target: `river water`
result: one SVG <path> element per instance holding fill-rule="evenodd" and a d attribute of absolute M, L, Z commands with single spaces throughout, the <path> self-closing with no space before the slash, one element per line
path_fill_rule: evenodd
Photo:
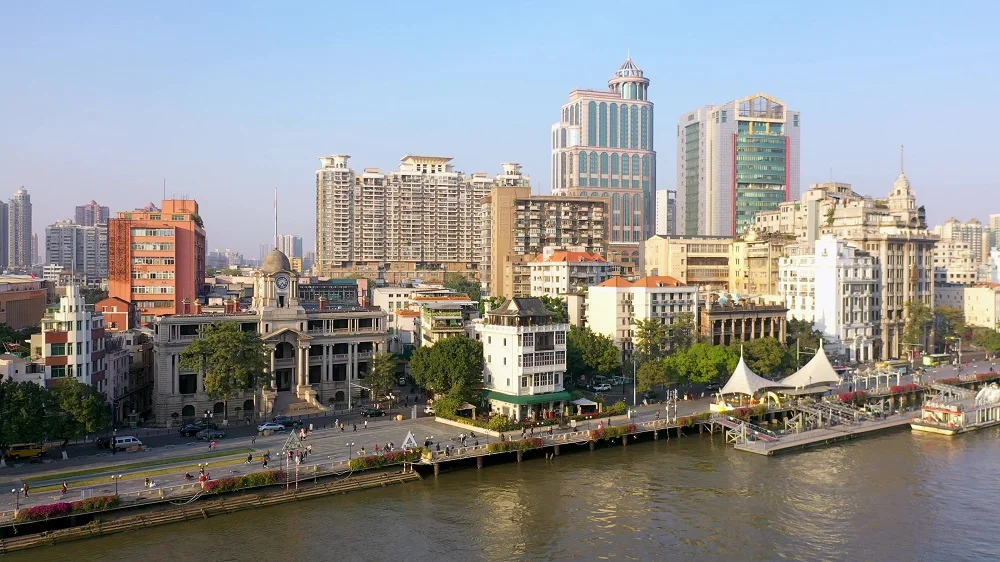
<path fill-rule="evenodd" d="M 992 429 L 954 438 L 900 432 L 772 458 L 734 451 L 721 436 L 700 435 L 564 455 L 553 461 L 540 459 L 452 472 L 417 483 L 339 496 L 55 546 L 5 557 L 10 560 L 82 561 L 87 560 L 416 560 L 450 561 L 537 560 L 826 560 L 918 561 L 995 560 L 1000 558 L 997 530 L 1000 514 L 997 477 L 1000 472 L 1000 430 Z"/>

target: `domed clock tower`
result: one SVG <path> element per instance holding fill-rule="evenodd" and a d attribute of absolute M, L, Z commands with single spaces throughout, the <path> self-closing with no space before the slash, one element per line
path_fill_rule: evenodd
<path fill-rule="evenodd" d="M 259 312 L 277 309 L 299 309 L 298 294 L 298 279 L 292 270 L 288 258 L 280 251 L 275 249 L 266 256 L 260 269 L 256 274 L 253 308 Z"/>

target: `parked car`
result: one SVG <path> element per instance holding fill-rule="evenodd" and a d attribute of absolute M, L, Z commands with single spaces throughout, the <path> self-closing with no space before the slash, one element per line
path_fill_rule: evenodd
<path fill-rule="evenodd" d="M 191 424 L 199 427 L 202 429 L 218 429 L 218 425 L 205 418 L 197 420 Z"/>
<path fill-rule="evenodd" d="M 610 391 L 612 387 L 608 384 L 606 383 L 602 383 L 600 384 L 595 384 L 593 388 L 594 393 L 595 392 L 605 392 Z"/>
<path fill-rule="evenodd" d="M 139 448 L 143 447 L 142 442 L 133 436 L 122 436 L 114 438 L 112 446 L 115 451 L 123 451 L 134 447 Z"/>
<path fill-rule="evenodd" d="M 267 422 L 258 426 L 258 432 L 272 431 L 273 432 L 282 432 L 286 431 L 286 427 L 279 423 L 271 422 Z"/>
<path fill-rule="evenodd" d="M 425 407 L 424 412 L 425 414 L 430 415 L 435 415 L 435 411 L 433 407 L 429 405 Z"/>
<path fill-rule="evenodd" d="M 285 429 L 300 427 L 302 424 L 302 422 L 287 416 L 278 416 L 274 418 L 273 422 L 282 425 Z"/>
<path fill-rule="evenodd" d="M 197 424 L 188 424 L 179 429 L 179 434 L 184 437 L 191 437 L 196 436 L 200 432 L 206 429 L 210 429 Z"/>
<path fill-rule="evenodd" d="M 224 438 L 226 434 L 222 431 L 213 429 L 205 429 L 197 433 L 196 437 L 200 440 L 212 440 Z"/>
<path fill-rule="evenodd" d="M 6 456 L 8 459 L 15 460 L 39 458 L 46 454 L 47 450 L 43 445 L 37 444 L 14 444 L 9 447 L 6 452 Z"/>
<path fill-rule="evenodd" d="M 719 390 L 721 388 L 718 382 L 713 382 L 706 383 L 706 391 L 711 392 L 715 392 Z"/>
<path fill-rule="evenodd" d="M 406 376 L 399 376 L 397 379 L 397 385 L 400 386 L 406 386 L 408 381 L 407 380 Z"/>
<path fill-rule="evenodd" d="M 383 410 L 375 408 L 365 407 L 367 408 L 361 408 L 360 412 L 362 417 L 374 417 L 385 416 L 386 412 Z"/>
<path fill-rule="evenodd" d="M 111 437 L 98 437 L 95 441 L 96 447 L 104 449 L 109 449 L 111 442 Z"/>

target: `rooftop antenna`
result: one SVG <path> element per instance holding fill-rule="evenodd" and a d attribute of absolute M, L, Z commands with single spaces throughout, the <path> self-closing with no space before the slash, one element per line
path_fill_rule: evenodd
<path fill-rule="evenodd" d="M 163 185 L 162 189 L 163 193 L 163 200 L 166 200 L 166 180 L 167 179 L 163 178 Z"/>
<path fill-rule="evenodd" d="M 904 173 L 904 145 L 900 144 L 900 169 L 901 173 Z"/>
<path fill-rule="evenodd" d="M 274 246 L 276 250 L 278 247 L 278 191 L 275 187 L 274 194 Z"/>

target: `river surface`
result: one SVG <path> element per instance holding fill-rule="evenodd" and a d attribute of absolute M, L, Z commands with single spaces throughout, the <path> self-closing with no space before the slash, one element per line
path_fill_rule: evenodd
<path fill-rule="evenodd" d="M 1000 430 L 992 429 L 954 438 L 900 432 L 772 458 L 734 451 L 721 436 L 699 436 L 568 454 L 550 462 L 540 459 L 444 473 L 420 482 L 121 534 L 15 554 L 4 560 L 82 561 L 87 560 L 319 561 L 340 560 L 490 561 L 497 560 L 758 560 L 943 561 L 1000 560 L 999 518 Z"/>

